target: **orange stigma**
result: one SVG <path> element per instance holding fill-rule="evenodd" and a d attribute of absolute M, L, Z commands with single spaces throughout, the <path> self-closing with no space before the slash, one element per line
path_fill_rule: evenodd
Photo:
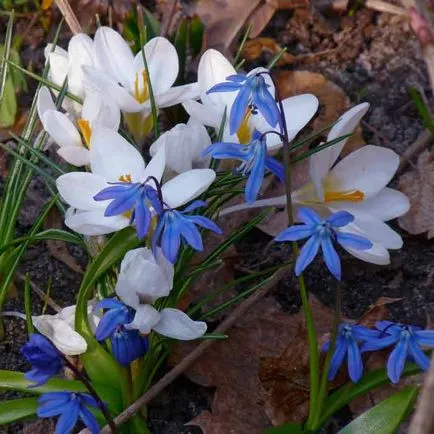
<path fill-rule="evenodd" d="M 249 126 L 249 120 L 251 115 L 251 111 L 248 107 L 245 114 L 242 122 L 236 134 L 241 145 L 242 144 L 247 144 L 250 142 L 251 138 L 251 132 Z"/>
<path fill-rule="evenodd" d="M 325 202 L 341 201 L 358 202 L 363 201 L 365 197 L 364 193 L 358 190 L 353 190 L 355 191 L 343 192 L 335 192 L 333 191 L 329 192 L 325 192 Z"/>
<path fill-rule="evenodd" d="M 143 70 L 141 74 L 142 75 L 143 83 L 143 87 L 144 88 L 140 89 L 139 82 L 139 73 L 136 73 L 136 75 L 134 85 L 134 96 L 136 100 L 140 103 L 143 103 L 149 99 L 149 94 L 148 77 L 146 73 L 146 70 Z"/>
<path fill-rule="evenodd" d="M 79 119 L 77 122 L 80 131 L 83 137 L 85 145 L 89 150 L 90 148 L 90 141 L 92 133 L 92 131 L 88 120 L 84 119 Z"/>
<path fill-rule="evenodd" d="M 119 177 L 119 181 L 121 182 L 130 183 L 132 182 L 132 179 L 130 174 L 125 174 L 127 175 L 122 175 Z"/>

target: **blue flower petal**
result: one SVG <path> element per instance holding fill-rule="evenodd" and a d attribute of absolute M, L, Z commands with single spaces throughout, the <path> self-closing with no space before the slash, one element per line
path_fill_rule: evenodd
<path fill-rule="evenodd" d="M 182 219 L 179 223 L 179 228 L 181 236 L 185 241 L 189 245 L 195 250 L 199 251 L 203 251 L 203 244 L 201 236 L 199 231 L 194 224 L 190 222 L 186 219 Z"/>
<path fill-rule="evenodd" d="M 128 323 L 132 320 L 130 311 L 126 307 L 121 309 L 113 309 L 106 312 L 103 316 L 98 324 L 95 334 L 95 338 L 99 341 L 105 340 L 106 339 L 113 334 L 117 327 Z"/>
<path fill-rule="evenodd" d="M 233 159 L 244 160 L 248 157 L 244 146 L 234 143 L 218 142 L 213 144 L 208 147 L 202 152 L 202 156 L 210 155 L 216 159 Z"/>
<path fill-rule="evenodd" d="M 220 83 L 215 85 L 209 89 L 206 93 L 207 94 L 219 92 L 231 92 L 236 91 L 242 88 L 242 84 L 237 83 L 233 82 L 223 82 L 225 83 Z"/>
<path fill-rule="evenodd" d="M 79 412 L 79 416 L 80 418 L 86 426 L 92 433 L 93 434 L 98 434 L 100 431 L 100 427 L 96 419 L 96 418 L 86 407 L 82 406 Z"/>
<path fill-rule="evenodd" d="M 348 212 L 346 211 L 339 211 L 335 213 L 334 213 L 325 220 L 330 223 L 333 227 L 340 227 L 345 226 L 353 221 L 354 221 L 354 216 Z"/>
<path fill-rule="evenodd" d="M 278 124 L 280 117 L 280 113 L 277 106 L 276 102 L 271 94 L 267 88 L 265 81 L 262 76 L 257 78 L 262 82 L 259 86 L 257 92 L 253 92 L 252 102 L 258 109 L 270 126 L 274 128 Z"/>
<path fill-rule="evenodd" d="M 223 234 L 223 232 L 219 226 L 214 222 L 208 218 L 207 218 L 203 216 L 196 215 L 192 216 L 187 216 L 188 220 L 194 223 L 195 224 L 212 231 L 218 234 Z"/>
<path fill-rule="evenodd" d="M 343 246 L 349 247 L 358 250 L 367 250 L 373 247 L 373 243 L 366 238 L 358 235 L 336 231 L 336 241 Z"/>
<path fill-rule="evenodd" d="M 135 208 L 135 214 L 134 218 L 136 229 L 137 235 L 139 240 L 143 240 L 149 231 L 151 220 L 151 213 L 147 207 L 145 203 L 145 198 L 141 198 L 141 199 L 137 201 Z"/>
<path fill-rule="evenodd" d="M 328 375 L 328 380 L 333 380 L 340 368 L 344 360 L 348 347 L 348 340 L 341 336 L 338 336 L 333 356 L 331 361 L 329 370 Z"/>
<path fill-rule="evenodd" d="M 198 209 L 196 208 L 206 207 L 208 206 L 207 202 L 206 202 L 202 200 L 196 200 L 194 201 L 181 212 L 184 213 L 188 213 L 192 211 Z"/>
<path fill-rule="evenodd" d="M 304 270 L 313 260 L 318 252 L 320 244 L 320 238 L 317 234 L 313 234 L 309 239 L 304 245 L 301 250 L 296 262 L 295 273 L 298 277 Z"/>
<path fill-rule="evenodd" d="M 251 87 L 246 83 L 240 90 L 234 101 L 231 109 L 229 122 L 230 130 L 230 134 L 235 134 L 238 130 L 243 120 L 247 110 L 251 93 Z"/>
<path fill-rule="evenodd" d="M 71 398 L 70 393 L 67 393 L 65 397 L 54 398 L 48 399 L 41 403 L 38 399 L 39 406 L 37 410 L 37 417 L 51 417 L 56 416 L 63 413 L 64 411 L 68 409 Z"/>
<path fill-rule="evenodd" d="M 422 346 L 430 347 L 434 347 L 434 330 L 420 330 L 422 331 L 418 331 L 414 332 L 415 337 L 418 344 Z"/>
<path fill-rule="evenodd" d="M 81 393 L 80 396 L 81 400 L 86 406 L 90 406 L 95 408 L 99 408 L 99 405 L 95 399 L 89 394 L 85 393 Z"/>
<path fill-rule="evenodd" d="M 375 324 L 376 328 L 381 331 L 391 335 L 400 336 L 402 329 L 402 325 L 391 321 L 381 320 L 383 321 L 377 321 Z"/>
<path fill-rule="evenodd" d="M 285 182 L 285 178 L 284 169 L 284 165 L 275 159 L 267 156 L 265 162 L 265 167 L 275 175 L 278 177 L 281 182 Z"/>
<path fill-rule="evenodd" d="M 341 280 L 341 266 L 340 259 L 332 243 L 330 236 L 324 235 L 326 236 L 322 237 L 321 244 L 324 258 L 326 265 L 329 270 L 337 280 Z"/>
<path fill-rule="evenodd" d="M 403 371 L 405 364 L 407 356 L 408 350 L 408 339 L 404 338 L 399 340 L 395 348 L 390 355 L 387 364 L 387 373 L 390 380 L 394 384 L 398 383 Z"/>
<path fill-rule="evenodd" d="M 102 309 L 121 309 L 125 307 L 125 304 L 122 302 L 113 298 L 106 298 L 96 303 L 92 310 L 95 312 Z"/>
<path fill-rule="evenodd" d="M 161 248 L 164 255 L 171 263 L 175 263 L 180 245 L 181 241 L 180 236 L 180 230 L 176 222 L 169 221 L 167 218 L 167 221 L 162 232 L 161 239 Z"/>
<path fill-rule="evenodd" d="M 264 178 L 265 164 L 265 146 L 261 146 L 261 149 L 254 161 L 245 189 L 245 198 L 247 203 L 251 204 L 256 200 L 258 195 Z"/>
<path fill-rule="evenodd" d="M 348 347 L 348 370 L 350 378 L 353 383 L 357 383 L 361 378 L 363 374 L 363 364 L 359 348 L 355 339 L 349 338 Z"/>
<path fill-rule="evenodd" d="M 128 330 L 123 327 L 121 327 L 113 334 L 110 340 L 114 357 L 121 365 L 126 366 L 143 355 L 144 355 L 147 350 L 147 340 L 140 335 L 139 331 L 134 329 Z"/>
<path fill-rule="evenodd" d="M 396 343 L 399 338 L 400 337 L 392 336 L 387 336 L 383 338 L 377 338 L 370 340 L 366 340 L 361 347 L 361 352 L 375 351 L 383 349 L 387 347 Z"/>
<path fill-rule="evenodd" d="M 138 190 L 141 184 L 136 183 L 132 184 L 128 183 L 117 183 L 114 185 L 106 188 L 102 190 L 92 198 L 96 201 L 102 201 L 114 199 L 120 195 L 133 191 Z"/>
<path fill-rule="evenodd" d="M 246 81 L 247 80 L 247 76 L 242 74 L 234 74 L 227 77 L 226 78 L 227 81 L 237 82 L 238 83 L 242 83 Z"/>
<path fill-rule="evenodd" d="M 56 425 L 56 429 L 55 434 L 69 434 L 73 429 L 77 422 L 78 417 L 80 408 L 78 400 L 72 400 L 68 406 L 63 413 L 59 418 Z"/>
<path fill-rule="evenodd" d="M 321 219 L 319 215 L 316 212 L 309 208 L 305 207 L 302 207 L 298 209 L 297 214 L 297 219 L 302 222 L 306 224 L 316 224 L 321 223 Z"/>
<path fill-rule="evenodd" d="M 295 225 L 288 228 L 283 231 L 275 237 L 275 241 L 295 241 L 303 239 L 312 236 L 316 231 L 316 224 L 312 225 L 313 224 L 304 224 L 302 225 Z"/>
<path fill-rule="evenodd" d="M 409 343 L 409 354 L 414 361 L 423 371 L 427 371 L 429 367 L 430 363 L 430 361 L 428 357 L 427 356 L 417 344 L 414 339 L 410 338 Z"/>
<path fill-rule="evenodd" d="M 376 330 L 370 329 L 366 327 L 358 325 L 352 325 L 351 328 L 352 336 L 357 340 L 366 340 L 379 338 L 382 336 L 380 331 Z"/>
<path fill-rule="evenodd" d="M 38 399 L 38 404 L 42 404 L 49 401 L 54 400 L 60 400 L 58 401 L 64 400 L 64 402 L 68 402 L 70 398 L 70 392 L 63 391 L 61 392 L 48 392 L 41 395 Z"/>

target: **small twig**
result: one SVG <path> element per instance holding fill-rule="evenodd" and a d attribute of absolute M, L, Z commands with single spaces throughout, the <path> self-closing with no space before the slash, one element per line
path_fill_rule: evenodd
<path fill-rule="evenodd" d="M 201 343 L 170 371 L 136 401 L 114 419 L 114 423 L 118 426 L 126 422 L 144 406 L 153 399 L 196 361 L 203 353 L 206 350 L 214 344 L 217 340 L 206 340 Z M 261 299 L 279 282 L 292 266 L 292 264 L 281 268 L 265 281 L 261 289 L 254 293 L 241 304 L 215 329 L 215 333 L 224 333 L 239 319 L 257 302 Z M 105 426 L 100 432 L 100 434 L 109 434 L 111 430 L 109 426 Z M 90 430 L 84 429 L 78 434 L 89 434 Z"/>
<path fill-rule="evenodd" d="M 432 138 L 432 136 L 428 129 L 425 129 L 413 144 L 411 144 L 401 156 L 400 160 L 400 164 L 398 168 L 397 174 L 401 173 L 407 166 L 410 162 L 410 159 L 421 152 L 428 144 Z"/>
<path fill-rule="evenodd" d="M 71 31 L 74 35 L 80 33 L 82 33 L 82 29 L 80 24 L 68 1 L 69 0 L 55 0 L 55 2 L 65 19 L 65 20 L 69 27 Z"/>
<path fill-rule="evenodd" d="M 37 286 L 34 282 L 30 281 L 30 286 L 31 288 L 41 299 L 43 301 L 48 305 L 54 310 L 59 313 L 62 309 L 58 304 L 41 289 Z M 24 281 L 25 281 L 25 277 L 24 275 L 20 273 L 16 273 L 16 278 L 17 276 L 19 280 Z"/>
<path fill-rule="evenodd" d="M 163 20 L 162 26 L 161 27 L 160 36 L 161 36 L 165 37 L 169 31 L 172 24 L 173 20 L 176 10 L 178 4 L 178 0 L 173 0 L 172 9 L 171 7 L 170 13 L 167 20 Z"/>
<path fill-rule="evenodd" d="M 377 11 L 382 12 L 388 13 L 401 16 L 408 16 L 408 13 L 405 8 L 400 7 L 384 1 L 378 0 L 367 0 L 365 4 L 366 7 Z"/>
<path fill-rule="evenodd" d="M 419 396 L 417 406 L 408 431 L 409 434 L 425 434 L 434 432 L 434 413 L 432 408 L 432 404 L 434 399 L 434 352 L 431 359 L 430 367 L 425 379 L 422 390 Z"/>

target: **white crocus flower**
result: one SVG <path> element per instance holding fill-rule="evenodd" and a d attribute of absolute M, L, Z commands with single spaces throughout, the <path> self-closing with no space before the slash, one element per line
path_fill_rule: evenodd
<path fill-rule="evenodd" d="M 261 133 L 268 131 L 275 131 L 280 133 L 279 124 L 274 128 L 270 126 L 261 113 L 254 113 L 248 108 L 243 121 L 236 134 L 231 135 L 229 131 L 229 117 L 237 92 L 215 92 L 207 94 L 207 91 L 217 84 L 225 82 L 227 77 L 236 74 L 234 67 L 221 53 L 213 49 L 209 49 L 202 55 L 198 69 L 198 80 L 200 91 L 201 103 L 191 100 L 182 104 L 191 117 L 196 119 L 205 125 L 219 129 L 226 109 L 226 122 L 224 128 L 223 141 L 228 142 L 244 144 L 250 143 L 255 128 Z M 316 112 L 318 107 L 318 100 L 313 94 L 302 94 L 282 100 L 284 113 L 288 128 L 289 140 L 293 139 L 304 126 L 309 122 Z M 282 142 L 277 134 L 270 134 L 266 137 L 268 150 L 275 150 L 282 146 Z M 274 96 L 275 92 L 274 84 L 268 74 L 263 74 L 264 79 L 269 86 L 270 93 Z M 248 76 L 267 71 L 265 68 L 257 68 L 247 73 Z"/>
<path fill-rule="evenodd" d="M 177 78 L 179 70 L 179 59 L 175 48 L 166 38 L 156 37 L 147 42 L 143 48 L 149 70 L 149 78 L 145 69 L 142 51 L 134 56 L 129 45 L 120 34 L 108 27 L 100 27 L 95 34 L 94 43 L 94 55 L 95 67 L 86 66 L 83 68 L 88 84 L 98 92 L 110 95 L 125 114 L 125 118 L 131 131 L 137 140 L 141 141 L 152 129 L 151 105 L 149 87 L 150 82 L 155 99 L 156 106 L 160 108 L 169 107 L 189 99 L 194 99 L 198 97 L 198 88 L 197 83 L 181 86 L 173 86 Z"/>
<path fill-rule="evenodd" d="M 107 217 L 104 214 L 110 202 L 106 200 L 100 201 L 93 200 L 95 195 L 115 183 L 148 183 L 155 188 L 155 179 L 159 184 L 163 173 L 166 159 L 164 146 L 159 150 L 147 166 L 138 150 L 117 133 L 106 128 L 98 128 L 93 132 L 91 140 L 90 165 L 93 173 L 77 172 L 68 173 L 59 177 L 56 182 L 57 187 L 62 197 L 73 209 L 68 212 L 65 218 L 65 224 L 74 231 L 86 235 L 102 235 L 117 231 L 129 225 L 131 212 Z M 193 169 L 178 176 L 161 186 L 162 199 L 166 205 L 172 208 L 177 208 L 192 200 L 207 190 L 215 178 L 215 172 L 209 169 Z"/>
<path fill-rule="evenodd" d="M 166 151 L 166 165 L 169 170 L 179 174 L 195 168 L 205 168 L 209 166 L 210 157 L 202 157 L 202 152 L 211 144 L 211 140 L 205 127 L 201 123 L 191 120 L 186 124 L 180 123 L 168 131 L 163 134 L 154 142 L 150 148 L 150 153 L 153 157 L 161 147 L 165 147 Z"/>
<path fill-rule="evenodd" d="M 92 92 L 86 95 L 79 119 L 74 123 L 71 116 L 57 110 L 54 104 L 49 90 L 45 87 L 41 87 L 38 94 L 37 105 L 39 117 L 44 128 L 50 136 L 59 146 L 57 152 L 65 161 L 76 166 L 81 166 L 89 164 L 90 160 L 90 153 L 89 151 L 92 133 L 93 129 L 97 127 L 107 127 L 113 130 L 117 130 L 120 122 L 120 112 L 118 107 L 109 99 L 102 100 L 98 95 Z"/>
<path fill-rule="evenodd" d="M 183 312 L 174 308 L 165 308 L 158 312 L 152 305 L 158 298 L 169 295 L 173 285 L 174 267 L 164 256 L 158 248 L 156 258 L 149 248 L 138 248 L 127 253 L 122 262 L 116 289 L 116 293 L 124 303 L 136 310 L 134 321 L 126 326 L 137 329 L 141 332 L 147 334 L 152 330 L 167 337 L 180 340 L 190 340 L 199 338 L 206 332 L 207 326 L 205 322 L 199 321 L 194 321 Z"/>
<path fill-rule="evenodd" d="M 341 229 L 363 236 L 373 242 L 373 247 L 368 250 L 358 250 L 346 248 L 352 255 L 364 261 L 382 265 L 390 263 L 389 249 L 400 249 L 403 243 L 401 236 L 389 227 L 385 222 L 405 214 L 409 208 L 409 200 L 403 193 L 387 187 L 399 167 L 399 156 L 393 151 L 383 147 L 367 145 L 353 152 L 337 163 L 336 162 L 348 138 L 315 154 L 309 159 L 309 173 L 312 180 L 291 195 L 295 206 L 309 206 L 325 217 L 336 211 L 344 210 L 354 215 L 354 222 Z M 344 113 L 328 134 L 327 142 L 335 139 L 352 133 L 369 108 L 369 104 L 363 102 Z M 271 206 L 286 206 L 286 195 L 277 197 L 254 202 L 250 207 Z M 225 215 L 248 206 L 236 206 L 223 211 Z"/>
<path fill-rule="evenodd" d="M 56 347 L 60 351 L 65 355 L 72 356 L 85 353 L 87 349 L 87 342 L 74 328 L 76 306 L 74 305 L 63 309 L 55 315 L 41 315 L 32 317 L 33 323 L 35 327 L 40 333 L 48 338 Z M 90 325 L 93 331 L 95 331 L 99 321 L 99 317 L 92 312 L 93 305 L 89 302 L 88 309 L 88 316 Z"/>

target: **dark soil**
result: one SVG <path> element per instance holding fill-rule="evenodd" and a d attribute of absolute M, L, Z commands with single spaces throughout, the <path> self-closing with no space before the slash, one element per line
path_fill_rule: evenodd
<path fill-rule="evenodd" d="M 418 44 L 402 19 L 366 10 L 357 11 L 353 17 L 338 16 L 320 6 L 308 19 L 291 13 L 277 13 L 263 35 L 274 37 L 281 46 L 287 46 L 291 54 L 303 54 L 341 46 L 333 55 L 320 58 L 316 61 L 288 67 L 294 69 L 305 69 L 321 72 L 344 89 L 353 103 L 366 100 L 371 103 L 371 109 L 365 119 L 364 136 L 368 143 L 389 147 L 402 154 L 424 129 L 408 94 L 409 86 L 415 86 L 430 95 L 425 66 L 420 54 Z M 383 267 L 363 263 L 343 253 L 343 312 L 346 317 L 354 319 L 359 317 L 379 298 L 383 296 L 403 299 L 389 306 L 393 320 L 425 325 L 434 315 L 434 294 L 432 290 L 434 275 L 434 244 L 423 237 L 413 237 L 403 233 L 405 246 L 402 250 L 393 252 L 391 265 Z M 213 390 L 198 386 L 182 376 L 151 403 L 148 412 L 151 431 L 156 434 L 201 433 L 200 428 L 183 426 L 204 410 L 211 408 Z M 52 279 L 51 297 L 61 306 L 73 304 L 80 277 L 61 262 L 51 257 L 44 243 L 30 249 L 20 269 L 20 273 L 29 272 L 32 280 L 43 289 L 47 287 L 48 279 Z M 5 318 L 6 338 L 0 344 L 0 368 L 25 371 L 28 367 L 20 356 L 19 349 L 26 339 L 25 324 L 21 319 Z M 316 260 L 307 276 L 307 287 L 327 306 L 334 306 L 334 282 L 320 260 Z M 242 258 L 242 266 L 262 262 L 264 249 L 272 239 L 256 228 L 236 247 Z M 47 195 L 41 181 L 36 178 L 32 183 L 27 201 L 20 218 L 18 230 L 19 234 L 25 234 L 37 215 Z M 300 303 L 295 280 L 289 275 L 272 292 L 284 311 L 292 313 L 299 311 Z M 268 249 L 267 266 L 286 261 L 291 256 L 287 246 L 275 244 Z M 23 311 L 22 291 L 18 282 L 18 294 L 7 302 L 6 311 Z M 24 48 L 24 60 L 41 64 L 42 44 L 38 49 Z M 85 253 L 75 247 L 70 247 L 70 251 L 80 264 L 86 265 Z M 43 304 L 36 296 L 32 302 L 33 314 L 40 314 Z M 23 432 L 25 424 L 17 424 L 0 432 Z M 2 400 L 18 396 L 12 392 L 4 392 L 0 394 Z M 342 44 L 343 32 L 349 33 L 351 37 Z M 337 428 L 331 428 L 329 432 L 336 432 Z"/>

